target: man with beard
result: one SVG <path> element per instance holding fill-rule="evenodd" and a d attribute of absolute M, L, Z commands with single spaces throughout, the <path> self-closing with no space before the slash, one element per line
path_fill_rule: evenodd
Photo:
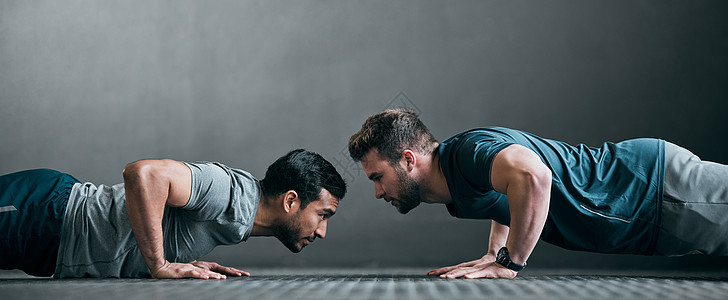
<path fill-rule="evenodd" d="M 81 183 L 70 175 L 46 169 L 24 171 L 0 176 L 0 269 L 18 269 L 35 276 L 74 277 L 137 277 L 223 279 L 227 276 L 250 276 L 247 272 L 213 263 L 196 260 L 217 246 L 235 244 L 245 241 L 251 236 L 274 236 L 293 252 L 298 252 L 317 238 L 325 238 L 328 219 L 335 214 L 339 201 L 346 194 L 346 185 L 334 166 L 316 153 L 298 149 L 288 153 L 269 166 L 264 179 L 259 181 L 246 171 L 231 168 L 216 162 L 189 163 L 166 159 L 136 161 L 126 166 L 123 172 L 124 183 L 110 186 Z"/>
<path fill-rule="evenodd" d="M 451 215 L 459 218 L 492 219 L 488 252 L 479 259 L 430 271 L 429 275 L 451 278 L 513 278 L 523 269 L 539 238 L 545 241 L 567 249 L 605 253 L 676 256 L 694 253 L 727 256 L 728 249 L 728 166 L 701 160 L 686 149 L 660 139 L 635 139 L 616 143 L 606 142 L 599 149 L 580 145 L 575 147 L 562 142 L 546 139 L 521 131 L 498 127 L 475 128 L 438 142 L 414 113 L 402 110 L 388 110 L 369 117 L 358 132 L 348 141 L 351 158 L 360 162 L 366 174 L 374 184 L 376 198 L 382 198 L 405 214 L 423 202 L 445 204 Z"/>

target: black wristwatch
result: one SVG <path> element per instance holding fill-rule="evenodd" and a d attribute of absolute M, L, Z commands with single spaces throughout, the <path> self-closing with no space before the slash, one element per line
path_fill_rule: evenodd
<path fill-rule="evenodd" d="M 526 265 L 525 261 L 523 265 L 521 265 L 517 264 L 512 261 L 509 255 L 509 253 L 507 247 L 502 247 L 498 252 L 496 258 L 496 263 L 500 264 L 502 266 L 511 270 L 518 272 L 522 270 L 526 267 L 527 263 Z"/>

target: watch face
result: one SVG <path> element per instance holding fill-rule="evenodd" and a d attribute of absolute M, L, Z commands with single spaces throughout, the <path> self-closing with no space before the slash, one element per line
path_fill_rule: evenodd
<path fill-rule="evenodd" d="M 499 250 L 499 251 L 496 257 L 496 262 L 502 266 L 517 272 L 522 270 L 526 265 L 525 262 L 523 265 L 519 265 L 511 261 L 508 250 L 505 246 Z"/>
<path fill-rule="evenodd" d="M 497 262 L 502 265 L 506 262 L 506 260 L 508 257 L 508 253 L 507 248 L 503 247 L 504 248 L 501 248 L 497 254 L 496 261 Z"/>

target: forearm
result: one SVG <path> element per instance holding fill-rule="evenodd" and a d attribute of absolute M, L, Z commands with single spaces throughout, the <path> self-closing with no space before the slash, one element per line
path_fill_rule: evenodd
<path fill-rule="evenodd" d="M 499 223 L 495 221 L 492 221 L 490 233 L 488 250 L 487 254 L 495 256 L 499 250 L 506 245 L 507 238 L 509 233 L 509 228 L 506 226 Z"/>
<path fill-rule="evenodd" d="M 167 262 L 164 255 L 162 222 L 166 201 L 169 191 L 169 182 L 155 175 L 148 170 L 149 166 L 142 166 L 131 164 L 124 171 L 124 183 L 126 198 L 126 206 L 130 224 L 141 253 L 152 272 L 159 269 Z"/>

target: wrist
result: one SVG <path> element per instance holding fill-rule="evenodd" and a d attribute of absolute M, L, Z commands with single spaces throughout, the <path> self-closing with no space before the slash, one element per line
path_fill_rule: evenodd
<path fill-rule="evenodd" d="M 505 245 L 501 245 L 497 246 L 493 246 L 489 247 L 487 254 L 490 255 L 495 256 L 493 257 L 497 256 L 498 253 L 502 247 L 505 247 Z"/>
<path fill-rule="evenodd" d="M 518 272 L 525 268 L 527 264 L 525 261 L 521 264 L 514 262 L 511 258 L 507 247 L 502 247 L 498 252 L 496 259 L 496 263 L 502 266 L 515 272 Z"/>
<path fill-rule="evenodd" d="M 160 260 L 152 262 L 148 262 L 148 266 L 150 270 L 152 273 L 156 273 L 156 272 L 166 268 L 170 263 L 170 262 L 165 259 L 161 260 Z"/>

